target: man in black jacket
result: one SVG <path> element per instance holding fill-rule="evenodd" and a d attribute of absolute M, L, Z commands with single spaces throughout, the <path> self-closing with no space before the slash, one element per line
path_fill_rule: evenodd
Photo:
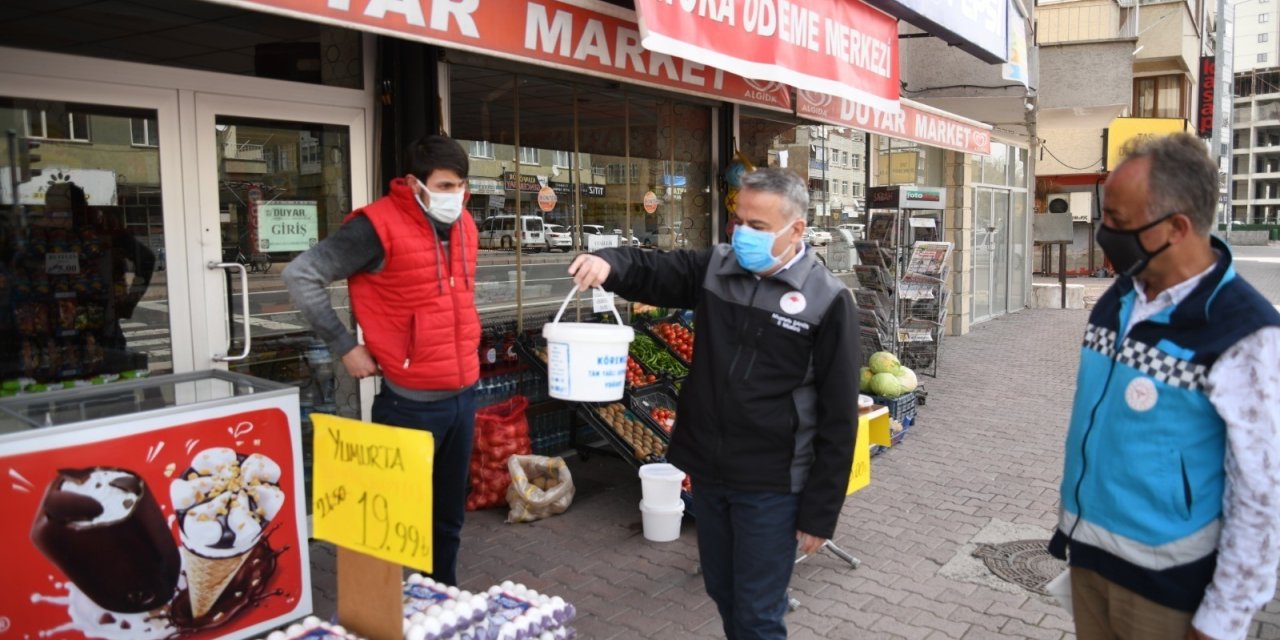
<path fill-rule="evenodd" d="M 693 366 L 681 392 L 668 460 L 691 476 L 701 564 L 708 593 L 717 604 L 728 639 L 785 638 L 786 593 L 797 545 L 804 554 L 817 551 L 834 534 L 849 478 L 854 446 L 859 359 L 855 303 L 849 291 L 817 260 L 801 241 L 808 201 L 806 185 L 796 174 L 780 169 L 762 169 L 743 176 L 732 243 L 701 250 L 661 252 L 630 248 L 607 249 L 577 257 L 568 269 L 578 287 L 602 286 L 629 299 L 667 307 L 694 308 L 696 328 Z"/>

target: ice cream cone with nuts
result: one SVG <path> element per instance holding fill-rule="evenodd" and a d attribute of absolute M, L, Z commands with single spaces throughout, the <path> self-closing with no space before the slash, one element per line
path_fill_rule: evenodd
<path fill-rule="evenodd" d="M 195 456 L 189 469 L 170 484 L 170 496 L 178 521 L 182 555 L 193 618 L 201 618 L 212 610 L 261 539 L 265 530 L 283 506 L 285 495 L 279 486 L 282 469 L 273 461 L 259 454 L 240 455 L 232 449 L 219 447 L 203 450 Z"/>

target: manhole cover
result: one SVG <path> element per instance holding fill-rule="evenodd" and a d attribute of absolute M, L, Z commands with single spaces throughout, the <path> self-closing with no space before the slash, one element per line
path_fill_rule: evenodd
<path fill-rule="evenodd" d="M 1019 540 L 997 544 L 979 544 L 972 554 L 975 558 L 981 558 L 989 570 L 998 577 L 1041 595 L 1049 595 L 1043 587 L 1066 569 L 1066 563 L 1051 556 L 1047 550 L 1047 540 Z"/>

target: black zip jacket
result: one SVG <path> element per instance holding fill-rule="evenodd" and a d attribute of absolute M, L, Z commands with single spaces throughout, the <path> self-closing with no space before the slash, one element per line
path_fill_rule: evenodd
<path fill-rule="evenodd" d="M 715 483 L 736 491 L 797 493 L 800 497 L 797 529 L 827 540 L 833 536 L 849 482 L 857 420 L 859 352 L 856 306 L 850 291 L 808 252 L 786 270 L 761 279 L 739 266 L 730 245 L 718 245 L 709 249 L 660 252 L 630 248 L 605 249 L 595 253 L 612 266 L 604 288 L 629 299 L 661 306 L 693 309 L 696 328 L 692 368 L 681 392 L 668 460 L 689 474 L 696 488 L 699 483 Z"/>

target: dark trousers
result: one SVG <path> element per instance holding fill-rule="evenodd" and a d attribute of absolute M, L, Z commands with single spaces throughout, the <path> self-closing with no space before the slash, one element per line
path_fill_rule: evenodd
<path fill-rule="evenodd" d="M 457 559 L 465 513 L 465 499 L 468 486 L 468 473 L 473 441 L 475 413 L 475 396 L 472 388 L 453 397 L 438 401 L 422 402 L 405 399 L 384 386 L 373 402 L 372 421 L 379 424 L 425 430 L 433 434 L 435 449 L 433 476 L 433 579 L 451 585 L 457 585 Z"/>
<path fill-rule="evenodd" d="M 784 617 L 787 610 L 787 589 L 792 572 L 797 547 L 796 526 L 799 498 L 796 494 L 739 492 L 699 481 L 694 478 L 693 509 L 696 521 L 700 559 L 706 590 L 718 608 L 728 640 L 785 639 L 787 635 Z"/>

